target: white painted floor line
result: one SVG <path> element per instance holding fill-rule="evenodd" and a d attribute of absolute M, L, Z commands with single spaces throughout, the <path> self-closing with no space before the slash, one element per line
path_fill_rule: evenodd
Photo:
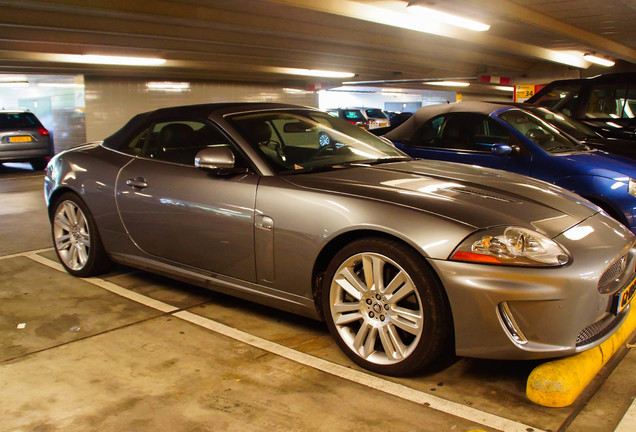
<path fill-rule="evenodd" d="M 54 249 L 53 247 L 49 247 L 47 248 L 46 248 L 34 250 L 23 252 L 15 253 L 13 254 L 0 256 L 0 260 L 12 259 L 12 258 L 28 256 L 26 255 L 31 254 L 35 254 L 53 251 Z"/>
<path fill-rule="evenodd" d="M 359 371 L 318 358 L 230 327 L 215 321 L 187 311 L 179 311 L 172 314 L 173 316 L 222 335 L 282 357 L 332 375 L 382 392 L 396 397 L 422 405 L 438 411 L 498 430 L 508 432 L 526 432 L 530 430 L 537 432 L 545 432 L 534 427 L 518 422 L 500 417 L 489 413 L 416 390 L 404 385 L 393 382 Z M 109 291 L 166 313 L 175 312 L 178 308 L 133 292 L 129 290 L 99 278 L 85 278 L 84 280 Z M 54 269 L 64 272 L 64 268 L 59 263 L 38 255 L 34 252 L 29 252 L 17 256 L 25 256 L 39 263 Z"/>
<path fill-rule="evenodd" d="M 119 286 L 103 279 L 93 277 L 91 278 L 83 278 L 83 280 L 92 284 L 100 287 L 120 296 L 124 297 L 136 302 L 155 309 L 165 313 L 173 312 L 179 309 L 179 308 L 143 295 Z M 23 255 L 39 263 L 62 272 L 66 272 L 61 264 L 36 254 L 35 252 Z"/>
<path fill-rule="evenodd" d="M 187 311 L 180 311 L 173 314 L 174 316 L 228 337 L 299 363 L 347 380 L 378 390 L 396 397 L 427 406 L 436 410 L 505 432 L 526 432 L 531 429 L 537 432 L 541 432 L 539 429 L 517 422 L 499 417 L 464 405 L 453 402 L 362 372 L 315 357 L 233 328 Z"/>
<path fill-rule="evenodd" d="M 636 431 L 636 398 L 632 403 L 630 407 L 625 414 L 623 418 L 614 431 L 615 432 L 632 432 Z"/>
<path fill-rule="evenodd" d="M 43 178 L 44 176 L 44 174 L 38 174 L 40 175 L 34 174 L 29 174 L 31 175 L 27 175 L 16 177 L 10 177 L 0 178 L 0 181 L 11 180 L 21 180 L 27 178 Z"/>

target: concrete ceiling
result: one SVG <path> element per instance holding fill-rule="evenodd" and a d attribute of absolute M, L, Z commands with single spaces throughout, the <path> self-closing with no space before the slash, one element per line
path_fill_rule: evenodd
<path fill-rule="evenodd" d="M 490 24 L 490 31 L 476 32 L 427 23 L 420 32 L 409 28 L 426 23 L 408 19 L 405 0 L 176 0 L 172 1 L 116 0 L 0 0 L 0 73 L 119 75 L 168 79 L 205 79 L 251 81 L 303 86 L 326 81 L 335 86 L 337 82 L 319 78 L 301 78 L 276 68 L 293 68 L 347 71 L 357 74 L 349 81 L 402 81 L 401 85 L 426 87 L 415 80 L 459 78 L 475 78 L 481 75 L 509 77 L 514 80 L 541 70 L 585 75 L 590 64 L 582 59 L 582 53 L 593 52 L 619 61 L 616 67 L 603 70 L 630 69 L 636 64 L 636 0 L 436 0 L 412 2 L 455 13 Z M 56 54 L 93 54 L 165 58 L 168 62 L 158 67 L 101 66 L 67 62 Z"/>

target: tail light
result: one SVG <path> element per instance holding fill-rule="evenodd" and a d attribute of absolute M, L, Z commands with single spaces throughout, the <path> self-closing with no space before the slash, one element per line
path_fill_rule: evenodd
<path fill-rule="evenodd" d="M 46 128 L 42 127 L 38 127 L 38 131 L 41 136 L 49 136 L 50 134 L 50 133 Z"/>

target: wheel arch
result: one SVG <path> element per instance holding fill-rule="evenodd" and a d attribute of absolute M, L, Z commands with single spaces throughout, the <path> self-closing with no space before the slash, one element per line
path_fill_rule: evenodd
<path fill-rule="evenodd" d="M 66 186 L 55 189 L 48 198 L 48 206 L 47 211 L 49 220 L 53 220 L 53 215 L 55 211 L 55 205 L 58 200 L 60 196 L 64 195 L 66 193 L 72 193 L 75 195 L 86 204 L 80 195 L 76 191 L 69 187 Z"/>
<path fill-rule="evenodd" d="M 594 204 L 598 206 L 606 212 L 610 216 L 629 228 L 629 224 L 623 212 L 610 202 L 597 197 L 581 195 L 586 199 Z"/>
<path fill-rule="evenodd" d="M 327 268 L 332 258 L 339 249 L 352 242 L 364 238 L 377 238 L 395 241 L 404 247 L 409 249 L 421 257 L 439 283 L 450 309 L 450 303 L 443 284 L 434 268 L 428 264 L 425 256 L 419 250 L 406 240 L 398 236 L 378 230 L 370 229 L 359 229 L 352 231 L 344 232 L 330 240 L 322 249 L 314 262 L 312 274 L 312 291 L 313 301 L 319 316 L 324 320 L 321 298 L 322 294 L 322 280 Z"/>

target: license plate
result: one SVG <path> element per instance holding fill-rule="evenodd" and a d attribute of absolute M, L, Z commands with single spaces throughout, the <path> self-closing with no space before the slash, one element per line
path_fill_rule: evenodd
<path fill-rule="evenodd" d="M 31 142 L 32 140 L 30 136 L 13 136 L 8 138 L 8 141 L 12 143 L 19 142 Z"/>
<path fill-rule="evenodd" d="M 618 297 L 618 304 L 617 313 L 619 313 L 629 304 L 636 294 L 636 281 L 632 281 L 629 287 L 621 292 Z"/>
<path fill-rule="evenodd" d="M 387 123 L 380 123 L 379 126 L 382 127 L 386 127 L 387 125 Z"/>

